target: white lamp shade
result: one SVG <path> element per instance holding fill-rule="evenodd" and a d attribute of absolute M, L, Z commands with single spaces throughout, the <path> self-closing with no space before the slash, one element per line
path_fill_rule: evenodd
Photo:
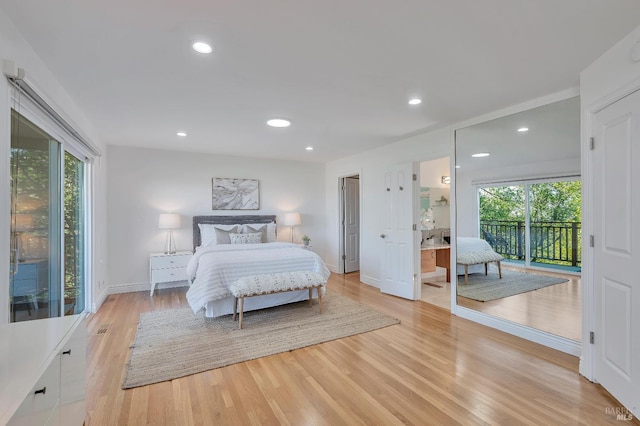
<path fill-rule="evenodd" d="M 160 214 L 159 218 L 158 227 L 161 229 L 176 229 L 181 227 L 180 219 L 180 215 L 173 213 L 163 213 L 165 214 Z"/>
<path fill-rule="evenodd" d="M 301 224 L 301 218 L 300 213 L 295 212 L 285 213 L 283 221 L 283 225 L 288 226 L 297 226 Z"/>

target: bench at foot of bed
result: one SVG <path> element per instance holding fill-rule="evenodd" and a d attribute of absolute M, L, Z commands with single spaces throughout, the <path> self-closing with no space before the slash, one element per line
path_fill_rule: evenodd
<path fill-rule="evenodd" d="M 233 320 L 235 321 L 239 310 L 239 328 L 243 329 L 243 312 L 244 298 L 261 295 L 291 291 L 308 289 L 310 306 L 313 304 L 313 289 L 316 289 L 319 303 L 319 309 L 322 314 L 322 289 L 326 284 L 326 279 L 318 273 L 302 271 L 255 275 L 243 277 L 234 282 L 230 287 L 230 291 L 234 297 L 234 307 Z"/>
<path fill-rule="evenodd" d="M 501 267 L 501 261 L 504 259 L 501 255 L 491 250 L 485 250 L 483 251 L 473 251 L 459 254 L 457 258 L 457 264 L 464 265 L 465 271 L 465 279 L 464 284 L 468 285 L 468 269 L 469 265 L 484 264 L 485 268 L 485 276 L 488 272 L 488 262 L 497 262 L 500 280 L 502 278 Z"/>

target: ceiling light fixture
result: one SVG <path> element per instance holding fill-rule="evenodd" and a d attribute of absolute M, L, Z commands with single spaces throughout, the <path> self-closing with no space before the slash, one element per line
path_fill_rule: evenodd
<path fill-rule="evenodd" d="M 528 131 L 530 129 L 527 127 L 520 127 L 522 128 L 518 128 L 517 131 L 523 133 Z"/>
<path fill-rule="evenodd" d="M 490 155 L 490 153 L 482 152 L 480 153 L 472 154 L 472 157 L 477 158 L 486 157 Z"/>
<path fill-rule="evenodd" d="M 187 135 L 187 133 L 182 131 L 180 131 L 176 133 L 178 137 L 179 136 L 182 137 L 186 137 Z"/>
<path fill-rule="evenodd" d="M 204 42 L 195 42 L 192 46 L 192 47 L 196 52 L 206 54 L 210 53 L 214 50 L 213 49 L 210 45 Z"/>
<path fill-rule="evenodd" d="M 271 119 L 267 121 L 267 125 L 274 127 L 281 128 L 288 127 L 292 124 L 289 120 L 283 119 Z"/>
<path fill-rule="evenodd" d="M 461 167 L 460 165 L 456 165 L 455 168 L 458 169 Z"/>
<path fill-rule="evenodd" d="M 416 106 L 414 105 L 418 105 L 422 103 L 422 100 L 418 98 L 413 98 L 408 101 L 409 105 Z"/>
<path fill-rule="evenodd" d="M 305 149 L 308 151 L 312 151 L 315 149 L 311 146 L 307 146 Z"/>

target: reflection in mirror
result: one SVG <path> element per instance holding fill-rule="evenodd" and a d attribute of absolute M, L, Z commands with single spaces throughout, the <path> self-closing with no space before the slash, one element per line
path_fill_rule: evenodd
<path fill-rule="evenodd" d="M 455 135 L 456 152 L 457 286 L 457 304 L 481 312 L 573 340 L 581 339 L 581 299 L 580 288 L 581 254 L 580 109 L 579 98 L 575 97 L 458 130 Z"/>

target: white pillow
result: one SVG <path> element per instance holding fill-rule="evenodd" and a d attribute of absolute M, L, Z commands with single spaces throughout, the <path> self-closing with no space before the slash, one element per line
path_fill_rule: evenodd
<path fill-rule="evenodd" d="M 245 224 L 243 227 L 242 233 L 248 233 L 261 232 L 264 227 L 266 227 L 266 240 L 263 240 L 263 242 L 276 242 L 276 225 L 274 221 L 269 223 L 257 224 Z"/>
<path fill-rule="evenodd" d="M 232 225 L 208 224 L 198 224 L 200 230 L 201 238 L 201 242 L 200 246 L 204 247 L 214 245 L 220 244 L 217 240 L 216 233 L 215 229 L 223 230 L 223 231 L 239 233 L 243 225 L 238 224 Z M 229 244 L 229 240 L 225 243 Z"/>
<path fill-rule="evenodd" d="M 257 244 L 262 242 L 262 233 L 248 233 L 240 234 L 230 233 L 229 236 L 231 244 Z"/>

